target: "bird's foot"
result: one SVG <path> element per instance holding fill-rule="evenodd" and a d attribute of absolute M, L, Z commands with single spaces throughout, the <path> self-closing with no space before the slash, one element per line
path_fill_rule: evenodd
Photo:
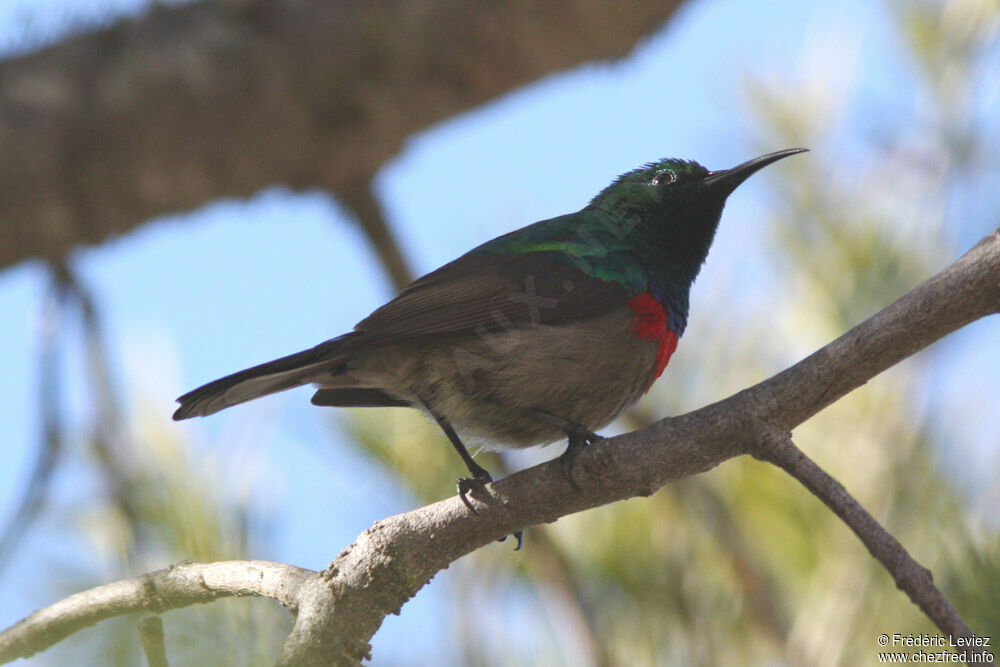
<path fill-rule="evenodd" d="M 471 492 L 484 490 L 486 484 L 493 482 L 492 476 L 482 467 L 476 466 L 477 470 L 472 470 L 474 477 L 459 478 L 456 483 L 458 493 L 463 503 L 473 514 L 477 514 L 477 512 L 469 500 L 468 496 Z"/>
<path fill-rule="evenodd" d="M 456 485 L 458 494 L 463 503 L 473 514 L 478 514 L 467 496 L 471 493 L 484 490 L 485 485 L 493 481 L 491 474 L 477 463 L 472 457 L 447 418 L 435 411 L 427 401 L 421 397 L 420 401 L 424 407 L 438 423 L 449 440 L 466 465 L 473 477 L 457 479 Z M 518 531 L 513 534 L 517 540 L 516 550 L 520 550 L 523 543 L 523 531 Z M 497 540 L 504 541 L 506 537 Z"/>
<path fill-rule="evenodd" d="M 486 484 L 493 482 L 492 477 L 484 468 L 478 467 L 474 472 L 474 477 L 466 478 L 459 478 L 456 484 L 460 498 L 467 508 L 474 514 L 479 514 L 477 512 L 467 497 L 470 492 L 483 490 Z M 517 541 L 515 551 L 521 550 L 523 543 L 523 531 L 518 530 L 513 535 Z M 504 536 L 496 541 L 501 542 L 506 540 L 508 536 Z"/>
<path fill-rule="evenodd" d="M 574 478 L 572 472 L 572 467 L 576 458 L 583 449 L 587 446 L 604 438 L 603 437 L 585 429 L 586 434 L 569 434 L 567 448 L 559 457 L 559 461 L 564 475 L 568 483 L 575 491 L 579 491 L 579 487 Z"/>
<path fill-rule="evenodd" d="M 537 418 L 561 430 L 567 435 L 568 444 L 566 449 L 559 459 L 563 473 L 568 483 L 577 492 L 579 488 L 572 475 L 572 466 L 579 452 L 588 445 L 603 439 L 603 437 L 591 431 L 583 425 L 536 408 L 534 413 Z"/>
<path fill-rule="evenodd" d="M 519 530 L 513 533 L 513 537 L 515 537 L 517 541 L 517 544 L 514 550 L 517 551 L 521 550 L 523 543 L 523 531 Z M 505 536 L 498 539 L 497 542 L 502 542 L 506 540 L 508 536 Z"/>

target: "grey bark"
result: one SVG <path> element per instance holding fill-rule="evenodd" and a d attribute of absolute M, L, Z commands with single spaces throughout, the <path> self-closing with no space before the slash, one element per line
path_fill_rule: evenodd
<path fill-rule="evenodd" d="M 0 269 L 32 257 L 59 258 L 78 246 L 100 243 L 165 214 L 190 210 L 220 197 L 246 197 L 270 185 L 324 189 L 361 208 L 358 220 L 392 271 L 397 286 L 409 272 L 366 193 L 373 175 L 399 151 L 408 136 L 541 77 L 588 61 L 620 58 L 663 25 L 682 1 L 597 0 L 493 2 L 486 0 L 231 0 L 152 8 L 150 13 L 0 64 Z"/>

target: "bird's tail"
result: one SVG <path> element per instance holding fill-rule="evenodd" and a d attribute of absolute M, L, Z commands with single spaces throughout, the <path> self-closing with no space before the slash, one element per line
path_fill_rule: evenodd
<path fill-rule="evenodd" d="M 352 334 L 327 341 L 313 348 L 246 369 L 206 384 L 178 398 L 180 405 L 172 416 L 175 421 L 198 416 L 207 416 L 234 405 L 284 390 L 322 380 L 322 376 L 329 376 L 338 372 L 337 366 L 346 360 L 346 351 L 343 344 Z"/>

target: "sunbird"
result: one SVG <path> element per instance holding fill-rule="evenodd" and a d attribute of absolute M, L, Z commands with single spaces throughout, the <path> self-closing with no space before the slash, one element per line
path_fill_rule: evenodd
<path fill-rule="evenodd" d="M 687 324 L 690 288 L 709 252 L 727 197 L 750 176 L 769 164 L 807 149 L 793 148 L 760 156 L 729 169 L 710 171 L 696 162 L 669 158 L 643 165 L 618 177 L 579 211 L 537 222 L 489 241 L 415 281 L 347 333 L 308 349 L 218 379 L 181 396 L 174 420 L 207 415 L 256 398 L 306 384 L 314 385 L 313 405 L 347 407 L 409 406 L 423 410 L 437 422 L 472 474 L 457 483 L 463 502 L 469 491 L 492 480 L 489 472 L 473 460 L 462 438 L 497 449 L 528 447 L 568 439 L 568 446 L 560 458 L 570 484 L 576 486 L 569 472 L 575 453 L 600 437 L 595 434 L 640 398 L 665 369 Z"/>

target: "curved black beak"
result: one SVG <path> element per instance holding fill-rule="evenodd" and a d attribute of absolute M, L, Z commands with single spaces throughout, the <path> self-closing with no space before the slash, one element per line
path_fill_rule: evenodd
<path fill-rule="evenodd" d="M 804 148 L 792 148 L 763 155 L 726 170 L 712 171 L 703 179 L 702 184 L 714 192 L 727 196 L 737 187 L 753 174 L 764 167 L 788 156 L 808 151 Z"/>

